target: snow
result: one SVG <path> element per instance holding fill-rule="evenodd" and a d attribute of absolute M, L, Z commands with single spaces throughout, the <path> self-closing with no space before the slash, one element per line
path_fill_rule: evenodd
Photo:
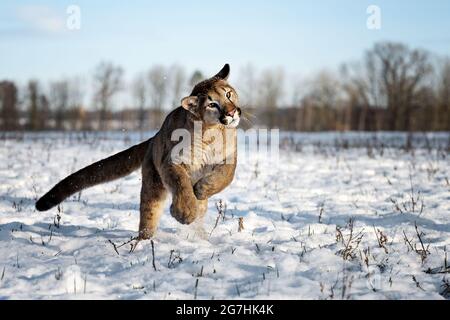
<path fill-rule="evenodd" d="M 280 134 L 282 142 L 278 163 L 254 155 L 247 161 L 239 161 L 235 179 L 231 186 L 211 199 L 203 230 L 199 224 L 183 227 L 170 216 L 167 205 L 154 241 L 154 256 L 151 241 L 139 242 L 134 252 L 130 252 L 130 243 L 118 248 L 119 256 L 111 242 L 118 246 L 137 234 L 139 212 L 140 171 L 136 172 L 126 178 L 92 188 L 70 198 L 57 210 L 41 213 L 34 209 L 35 200 L 66 175 L 84 166 L 138 142 L 140 134 L 124 133 L 103 134 L 27 134 L 22 137 L 4 136 L 0 143 L 0 299 L 391 299 L 449 299 L 448 275 L 445 271 L 446 250 L 450 248 L 450 187 L 449 134 L 419 135 L 412 140 L 413 150 L 403 148 L 408 135 L 402 133 L 362 134 Z M 221 200 L 226 207 L 225 217 L 219 216 L 216 204 Z M 238 217 L 243 217 L 244 230 L 238 232 Z M 379 245 L 381 234 L 388 240 Z M 353 220 L 353 238 L 349 241 L 351 229 Z M 418 234 L 425 245 L 423 251 Z M 58 227 L 57 214 L 61 217 Z"/>

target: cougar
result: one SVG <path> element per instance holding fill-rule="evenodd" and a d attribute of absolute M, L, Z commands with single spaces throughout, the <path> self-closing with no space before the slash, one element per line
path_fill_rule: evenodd
<path fill-rule="evenodd" d="M 209 198 L 220 192 L 232 182 L 236 168 L 237 152 L 236 131 L 241 115 L 237 92 L 227 82 L 230 72 L 230 67 L 227 63 L 216 75 L 197 84 L 190 95 L 182 99 L 181 106 L 172 111 L 166 118 L 157 134 L 148 140 L 107 158 L 90 165 L 72 174 L 61 181 L 36 202 L 36 210 L 45 211 L 57 205 L 70 196 L 84 189 L 123 177 L 140 168 L 142 169 L 142 184 L 140 196 L 140 217 L 138 239 L 149 239 L 155 235 L 168 193 L 172 193 L 171 215 L 181 224 L 189 224 L 205 215 Z M 194 136 L 200 127 L 200 140 L 192 139 L 186 144 L 198 151 L 191 153 L 183 150 L 177 154 L 181 142 L 174 139 L 174 132 L 189 133 L 183 136 L 183 140 Z M 223 141 L 218 151 L 210 146 L 219 140 Z M 207 134 L 211 129 L 215 134 Z"/>

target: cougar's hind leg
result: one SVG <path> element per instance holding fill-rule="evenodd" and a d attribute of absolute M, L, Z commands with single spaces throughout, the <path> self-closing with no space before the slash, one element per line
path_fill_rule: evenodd
<path fill-rule="evenodd" d="M 198 203 L 198 219 L 202 221 L 203 224 L 203 222 L 204 216 L 206 215 L 208 207 L 208 199 L 204 199 L 206 200 L 199 200 Z"/>
<path fill-rule="evenodd" d="M 140 239 L 148 239 L 153 236 L 157 229 L 160 218 L 163 211 L 165 200 L 167 196 L 167 191 L 156 169 L 151 161 L 144 161 L 142 169 L 142 185 L 141 192 L 140 213 L 139 236 Z"/>
<path fill-rule="evenodd" d="M 206 200 L 198 200 L 197 218 L 195 222 L 193 227 L 194 227 L 196 235 L 200 238 L 204 240 L 208 240 L 208 233 L 205 229 L 204 222 L 204 218 L 207 212 L 208 204 L 208 199 L 204 199 Z"/>

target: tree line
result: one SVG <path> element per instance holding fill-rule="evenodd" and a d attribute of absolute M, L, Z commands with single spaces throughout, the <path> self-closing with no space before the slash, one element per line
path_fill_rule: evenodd
<path fill-rule="evenodd" d="M 410 48 L 402 43 L 382 42 L 376 44 L 358 61 L 343 64 L 335 71 L 320 71 L 312 76 L 300 79 L 291 79 L 281 67 L 258 71 L 251 63 L 242 68 L 233 82 L 238 91 L 246 120 L 245 125 L 254 125 L 296 131 L 360 130 L 365 131 L 450 131 L 450 57 L 439 58 L 424 49 Z M 0 130 L 102 130 L 119 129 L 142 130 L 155 129 L 160 126 L 166 113 L 178 106 L 182 96 L 187 94 L 196 83 L 205 78 L 200 70 L 188 75 L 183 67 L 175 65 L 169 67 L 157 65 L 136 75 L 130 83 L 124 82 L 124 69 L 109 62 L 102 62 L 95 68 L 90 85 L 90 90 L 86 90 L 85 83 L 80 78 L 67 78 L 51 82 L 45 87 L 37 80 L 31 80 L 21 89 L 11 80 L 0 81 Z M 124 104 L 118 98 L 120 94 L 128 95 L 130 103 Z M 91 96 L 86 98 L 86 92 L 91 92 Z"/>

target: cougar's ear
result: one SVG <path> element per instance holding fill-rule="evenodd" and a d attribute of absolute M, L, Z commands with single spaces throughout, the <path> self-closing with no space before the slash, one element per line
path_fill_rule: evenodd
<path fill-rule="evenodd" d="M 183 98 L 181 102 L 181 106 L 185 109 L 189 111 L 193 111 L 198 105 L 198 97 L 194 96 L 190 96 Z"/>
<path fill-rule="evenodd" d="M 229 76 L 230 72 L 230 66 L 229 64 L 225 64 L 225 65 L 214 77 L 225 80 L 227 80 Z"/>

